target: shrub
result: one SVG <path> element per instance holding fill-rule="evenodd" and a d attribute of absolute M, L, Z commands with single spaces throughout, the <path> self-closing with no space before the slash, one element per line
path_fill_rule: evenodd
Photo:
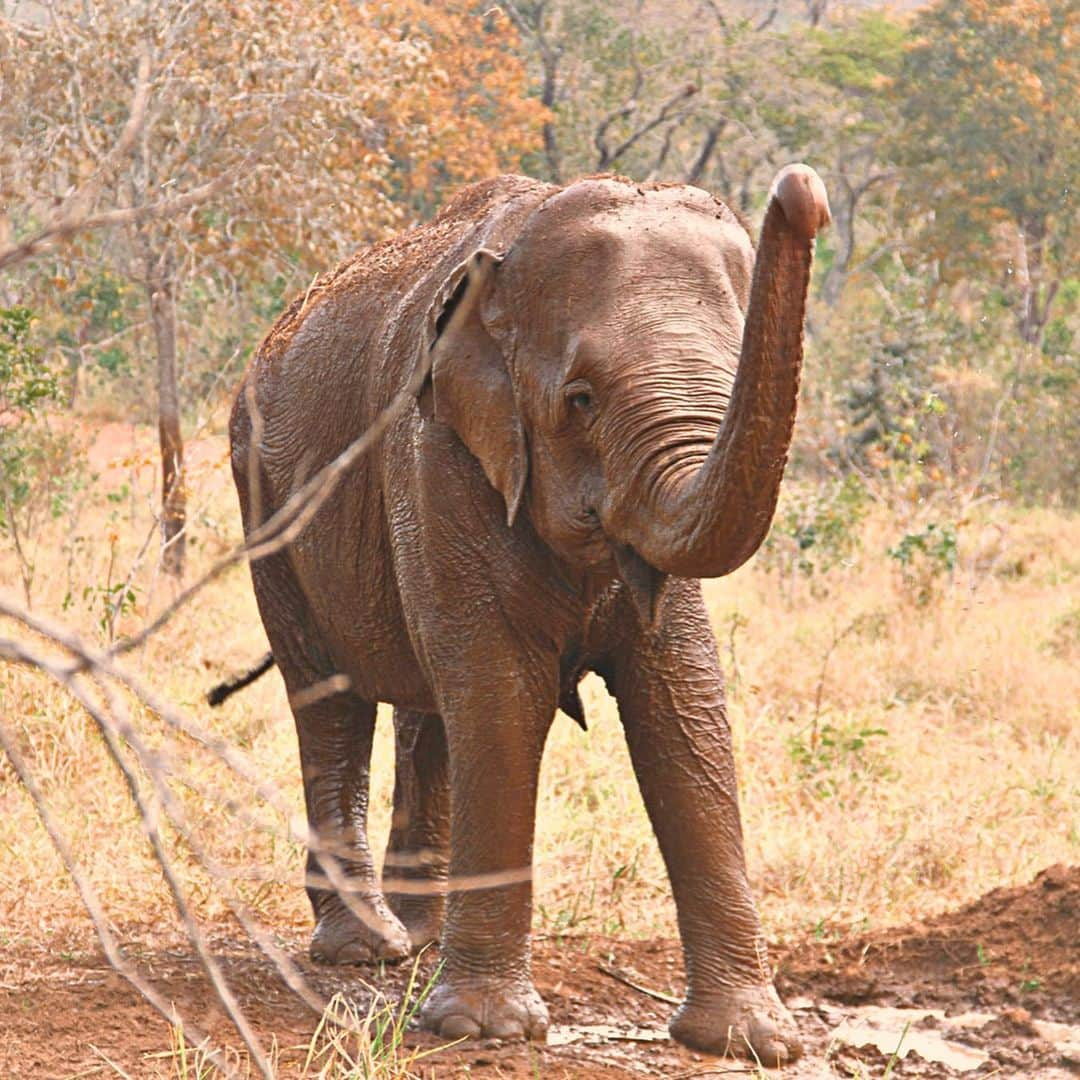
<path fill-rule="evenodd" d="M 776 570 L 788 594 L 795 578 L 800 576 L 811 581 L 814 595 L 823 595 L 828 591 L 823 576 L 837 566 L 851 560 L 861 545 L 859 528 L 867 511 L 867 494 L 862 482 L 856 475 L 850 474 L 842 478 L 811 486 L 789 485 L 783 489 L 779 508 L 769 535 L 759 556 L 759 562 L 768 571 Z"/>
<path fill-rule="evenodd" d="M 81 456 L 68 436 L 53 431 L 48 422 L 47 406 L 60 398 L 59 379 L 34 338 L 34 314 L 25 307 L 0 308 L 0 533 L 10 541 L 15 553 L 26 603 L 30 604 L 34 575 L 35 535 L 43 518 L 61 516 L 82 479 Z"/>
<path fill-rule="evenodd" d="M 894 547 L 889 548 L 887 554 L 900 566 L 902 583 L 914 596 L 919 605 L 925 604 L 932 598 L 936 585 L 943 576 L 952 574 L 955 569 L 957 558 L 957 536 L 955 527 L 947 523 L 941 526 L 931 522 L 920 532 L 906 533 Z"/>

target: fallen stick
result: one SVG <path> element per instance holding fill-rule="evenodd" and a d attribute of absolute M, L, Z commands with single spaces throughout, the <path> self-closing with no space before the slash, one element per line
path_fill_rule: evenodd
<path fill-rule="evenodd" d="M 595 965 L 598 971 L 638 992 L 656 1000 L 673 1005 L 681 1005 L 681 999 L 650 988 L 642 985 L 634 981 L 617 969 L 611 968 L 599 963 Z"/>

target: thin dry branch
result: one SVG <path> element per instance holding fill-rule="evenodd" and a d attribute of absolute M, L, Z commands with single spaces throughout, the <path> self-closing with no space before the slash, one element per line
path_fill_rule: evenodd
<path fill-rule="evenodd" d="M 68 202 L 35 234 L 19 242 L 0 249 L 0 271 L 36 255 L 58 243 L 69 240 L 79 232 L 136 224 L 152 219 L 162 220 L 177 216 L 206 201 L 226 186 L 234 170 L 229 170 L 179 196 L 159 200 L 139 206 L 92 213 Z"/>
<path fill-rule="evenodd" d="M 342 871 L 336 856 L 349 852 L 308 832 L 302 819 L 296 818 L 276 787 L 266 782 L 259 769 L 228 741 L 162 701 L 138 680 L 115 663 L 111 653 L 87 646 L 75 635 L 56 627 L 0 598 L 0 616 L 9 617 L 72 654 L 73 662 L 56 670 L 64 679 L 89 671 L 112 678 L 136 697 L 142 705 L 175 732 L 191 739 L 220 760 L 253 789 L 254 794 L 279 814 L 286 823 L 290 840 L 307 846 L 317 858 L 325 878 L 310 874 L 306 884 L 337 890 L 352 913 L 370 925 L 370 915 L 349 898 L 366 894 L 365 885 L 352 883 Z M 468 891 L 524 882 L 532 877 L 531 867 L 456 877 L 440 882 L 426 882 L 387 880 L 383 883 L 388 890 L 424 894 Z M 0 659 L 27 662 L 20 653 L 7 650 L 0 642 Z M 235 806 L 235 795 L 223 796 L 218 792 L 218 801 Z"/>
<path fill-rule="evenodd" d="M 0 717 L 0 745 L 33 803 L 37 814 L 75 887 L 87 911 L 109 963 L 166 1021 L 175 1026 L 198 1045 L 208 1044 L 208 1038 L 197 1026 L 184 1020 L 174 1004 L 165 1000 L 139 973 L 127 958 L 109 928 L 106 914 L 95 891 L 76 860 L 66 838 L 4 720 Z M 217 1050 L 208 1048 L 207 1059 L 229 1077 L 236 1074 Z M 15 642 L 0 641 L 0 655 L 13 655 L 19 649 Z"/>
<path fill-rule="evenodd" d="M 168 783 L 169 777 L 234 808 L 238 805 L 235 792 L 224 797 L 178 771 L 167 750 L 150 749 L 107 680 L 119 681 L 151 712 L 164 719 L 171 710 L 158 708 L 132 678 L 117 670 L 108 654 L 83 647 L 76 638 L 0 600 L 0 612 L 77 658 L 77 663 L 61 662 L 17 641 L 0 638 L 0 659 L 33 667 L 61 685 L 91 718 L 124 781 L 189 940 L 225 1012 L 247 1046 L 252 1061 L 265 1078 L 273 1077 L 269 1062 L 206 941 L 165 846 L 161 830 L 163 819 L 176 833 L 223 896 L 247 937 L 270 959 L 286 986 L 317 1014 L 324 1012 L 328 1001 L 310 987 L 299 970 L 264 931 L 227 883 L 233 875 L 210 855 L 193 831 Z M 104 911 L 77 864 L 13 736 L 0 721 L 0 743 L 27 790 L 67 871 L 71 874 L 104 949 L 107 959 L 155 1009 L 202 1044 L 206 1038 L 169 1009 L 125 958 L 108 931 Z M 328 845 L 294 825 L 278 792 L 255 775 L 255 770 L 245 762 L 242 771 L 261 796 L 286 817 L 291 839 L 308 843 L 325 877 L 309 873 L 307 884 L 335 890 L 350 910 L 371 925 L 372 915 L 354 897 L 366 898 L 370 885 L 350 882 Z M 382 888 L 404 893 L 425 894 L 501 886 L 530 880 L 531 868 L 430 882 L 384 879 Z M 168 725 L 198 739 L 203 746 L 223 749 L 221 757 L 236 765 L 238 756 L 223 740 L 217 740 L 188 720 Z M 139 776 L 125 758 L 124 746 L 133 752 L 139 767 L 153 785 L 153 798 L 144 793 Z M 207 1055 L 226 1075 L 235 1075 L 214 1050 Z M 93 681 L 104 704 L 81 683 L 87 676 Z"/>
<path fill-rule="evenodd" d="M 59 668 L 50 660 L 18 643 L 9 641 L 0 643 L 0 655 L 26 663 L 44 672 L 61 684 L 90 717 L 101 735 L 110 757 L 121 774 L 132 801 L 138 812 L 146 835 L 188 937 L 219 1001 L 247 1047 L 252 1060 L 266 1080 L 274 1080 L 269 1062 L 209 947 L 188 902 L 161 836 L 159 806 L 145 795 L 138 776 L 126 760 L 117 733 L 117 724 L 86 691 L 70 669 Z M 131 726 L 126 724 L 125 737 L 137 754 L 149 775 L 160 778 L 160 772 L 152 755 L 148 753 Z"/>
<path fill-rule="evenodd" d="M 92 205 L 106 180 L 114 173 L 117 166 L 132 150 L 145 124 L 150 94 L 150 50 L 144 43 L 139 57 L 133 94 L 128 119 L 112 147 L 99 160 L 97 170 L 84 182 L 69 193 L 44 225 L 33 235 L 19 242 L 0 249 L 0 270 L 32 256 L 48 245 L 69 238 L 77 232 L 120 222 L 109 220 L 121 210 L 92 214 Z"/>
<path fill-rule="evenodd" d="M 594 136 L 594 143 L 598 151 L 597 167 L 600 171 L 609 168 L 638 143 L 641 139 L 665 123 L 676 124 L 682 120 L 684 114 L 679 111 L 679 105 L 698 94 L 698 87 L 692 83 L 687 83 L 661 105 L 653 117 L 639 126 L 613 149 L 607 145 L 606 136 L 608 129 L 615 121 L 632 115 L 637 109 L 637 102 L 632 100 L 610 114 L 601 123 Z"/>
<path fill-rule="evenodd" d="M 166 775 L 176 774 L 160 751 L 154 751 L 147 747 L 136 728 L 126 716 L 122 704 L 106 682 L 99 678 L 94 678 L 108 702 L 112 717 L 117 718 L 116 731 L 135 752 L 144 771 L 150 778 L 168 820 L 193 855 L 223 893 L 226 902 L 243 930 L 262 952 L 269 957 L 283 981 L 316 1015 L 321 1015 L 329 1003 L 328 999 L 312 990 L 295 964 L 274 942 L 271 936 L 259 926 L 250 910 L 232 890 L 226 891 L 223 886 L 230 876 L 226 868 L 211 856 L 187 821 L 182 807 L 166 781 Z"/>
<path fill-rule="evenodd" d="M 66 196 L 44 225 L 28 237 L 0 248 L 0 270 L 6 269 L 50 249 L 82 232 L 144 224 L 149 221 L 172 219 L 208 201 L 223 191 L 259 159 L 276 138 L 277 132 L 270 124 L 240 159 L 210 179 L 182 193 L 149 200 L 130 206 L 94 211 L 93 205 L 103 185 L 140 139 L 146 140 L 150 95 L 150 53 L 144 49 L 140 56 L 136 85 L 128 120 L 113 147 L 103 155 L 94 174 Z"/>
<path fill-rule="evenodd" d="M 598 963 L 595 968 L 603 974 L 644 995 L 667 1004 L 680 1005 L 682 1000 L 677 997 L 655 990 L 633 980 L 621 970 Z"/>
<path fill-rule="evenodd" d="M 196 582 L 184 590 L 142 631 L 114 647 L 109 655 L 121 655 L 140 647 L 194 597 L 234 564 L 246 558 L 253 560 L 267 557 L 282 550 L 296 539 L 331 495 L 340 481 L 352 466 L 375 445 L 390 426 L 415 400 L 430 372 L 432 359 L 429 354 L 404 387 L 380 413 L 366 430 L 337 457 L 317 472 L 271 517 L 249 535 L 246 541 L 216 563 Z"/>

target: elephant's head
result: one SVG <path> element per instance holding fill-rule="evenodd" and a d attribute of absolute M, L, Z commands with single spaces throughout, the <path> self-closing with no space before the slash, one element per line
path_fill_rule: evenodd
<path fill-rule="evenodd" d="M 774 180 L 756 257 L 747 233 L 733 213 L 705 192 L 685 186 L 640 187 L 608 177 L 580 181 L 551 196 L 530 215 L 505 257 L 478 250 L 447 286 L 431 352 L 435 417 L 452 425 L 505 500 L 511 523 L 526 497 L 532 522 L 542 539 L 564 558 L 584 568 L 615 564 L 647 618 L 663 573 L 703 578 L 731 573 L 755 552 L 769 529 L 792 434 L 802 355 L 803 322 L 814 235 L 830 219 L 825 192 L 818 175 L 806 166 L 789 166 Z"/>

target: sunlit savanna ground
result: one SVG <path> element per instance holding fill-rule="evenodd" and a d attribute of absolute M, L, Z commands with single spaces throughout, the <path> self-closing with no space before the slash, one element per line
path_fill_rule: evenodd
<path fill-rule="evenodd" d="M 1063 514 L 984 503 L 969 507 L 958 531 L 959 558 L 953 575 L 940 575 L 922 600 L 884 551 L 897 540 L 896 512 L 874 507 L 861 527 L 861 549 L 849 562 L 813 579 L 764 571 L 760 558 L 729 579 L 707 585 L 708 600 L 728 682 L 750 872 L 769 934 L 777 939 L 852 932 L 902 922 L 956 905 L 1000 884 L 1023 882 L 1047 864 L 1078 859 L 1077 793 L 1080 691 L 1080 520 Z M 648 937 L 676 933 L 664 871 L 636 789 L 613 702 L 592 677 L 583 686 L 589 733 L 559 715 L 546 754 L 537 827 L 535 929 Z M 171 919 L 169 898 L 152 866 L 130 803 L 82 711 L 43 675 L 9 667 L 0 670 L 1 705 L 114 924 L 134 930 Z M 246 568 L 237 564 L 123 663 L 163 700 L 235 743 L 296 816 L 303 809 L 294 735 L 279 677 L 273 673 L 216 712 L 201 701 L 207 686 L 258 657 L 265 647 Z M 207 921 L 224 919 L 234 889 L 274 929 L 303 929 L 310 917 L 301 886 L 302 851 L 278 816 L 190 740 L 171 745 L 186 811 L 206 847 L 235 873 L 216 888 L 182 849 L 177 856 L 196 908 Z M 90 458 L 97 472 L 75 522 L 58 520 L 38 550 L 34 612 L 75 624 L 88 642 L 102 643 L 101 594 L 73 592 L 63 612 L 68 579 L 106 586 L 127 576 L 151 527 L 152 434 L 113 430 Z M 91 938 L 82 906 L 6 763 L 0 773 L 0 932 L 6 941 Z M 237 541 L 239 528 L 222 439 L 209 436 L 194 453 L 191 579 Z M 375 751 L 372 833 L 378 851 L 388 830 L 393 751 L 387 715 L 383 715 Z M 138 606 L 120 622 L 125 633 L 136 631 L 172 594 L 154 570 L 153 543 L 134 573 Z M 159 742 L 163 724 L 141 711 L 137 722 Z M 0 578 L 17 600 L 13 565 L 2 563 Z"/>

